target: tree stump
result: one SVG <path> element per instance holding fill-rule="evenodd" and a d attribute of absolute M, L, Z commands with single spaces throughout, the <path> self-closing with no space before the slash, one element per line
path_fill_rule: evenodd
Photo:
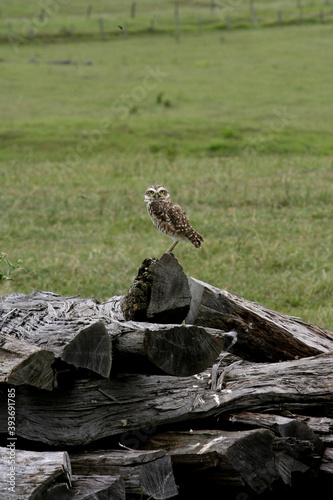
<path fill-rule="evenodd" d="M 126 320 L 145 321 L 159 323 L 181 323 L 185 318 L 189 310 L 191 297 L 187 278 L 182 268 L 175 257 L 171 254 L 165 254 L 159 259 L 145 259 L 139 269 L 138 273 L 126 295 L 123 298 L 121 307 Z"/>

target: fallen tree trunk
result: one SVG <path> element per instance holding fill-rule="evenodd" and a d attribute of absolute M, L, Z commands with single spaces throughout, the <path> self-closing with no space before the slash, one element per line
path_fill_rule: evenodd
<path fill-rule="evenodd" d="M 18 387 L 16 392 L 17 404 L 16 416 L 17 424 L 16 434 L 24 438 L 58 446 L 71 446 L 84 445 L 95 440 L 117 434 L 122 434 L 122 441 L 126 446 L 126 433 L 138 428 L 169 424 L 173 422 L 203 418 L 241 411 L 287 410 L 307 414 L 315 413 L 329 417 L 333 417 L 332 389 L 333 385 L 333 353 L 300 360 L 270 364 L 252 364 L 244 361 L 227 373 L 221 390 L 210 390 L 212 371 L 207 370 L 198 375 L 176 379 L 172 376 L 118 375 L 108 380 L 78 380 L 70 387 L 51 393 L 37 391 L 26 387 Z M 219 370 L 223 372 L 230 364 L 233 358 L 228 355 L 223 355 Z M 7 420 L 5 413 L 0 412 L 0 432 L 6 433 Z"/>
<path fill-rule="evenodd" d="M 151 495 L 155 498 L 170 498 L 174 496 L 178 493 L 174 478 L 170 456 L 163 450 L 149 451 L 142 451 L 132 450 L 124 451 L 115 450 L 107 451 L 102 451 L 80 454 L 70 454 L 72 469 L 74 475 L 90 475 L 90 477 L 107 475 L 112 474 L 121 477 L 124 483 L 127 495 L 132 494 L 143 495 L 141 494 Z"/>
<path fill-rule="evenodd" d="M 18 498 L 22 500 L 40 500 L 44 498 L 45 493 L 50 486 L 59 480 L 66 484 L 66 487 L 71 486 L 72 476 L 69 457 L 67 452 L 38 452 L 18 450 L 6 447 L 8 448 L 0 448 L 0 453 L 3 461 L 3 465 L 0 469 L 0 490 L 5 493 L 5 498 Z"/>
<path fill-rule="evenodd" d="M 39 348 L 27 342 L 15 338 L 8 335 L 1 335 L 0 340 L 0 382 L 6 382 L 12 385 L 18 385 L 27 384 L 41 389 L 52 390 L 56 384 L 55 375 L 52 365 L 54 361 L 54 354 L 50 351 Z"/>
<path fill-rule="evenodd" d="M 298 318 L 287 316 L 269 309 L 231 293 L 217 288 L 192 278 L 188 278 L 192 297 L 190 310 L 185 323 L 219 329 L 225 331 L 234 331 L 234 344 L 227 350 L 245 359 L 260 362 L 266 361 L 273 362 L 312 356 L 333 351 L 333 333 L 302 321 Z"/>

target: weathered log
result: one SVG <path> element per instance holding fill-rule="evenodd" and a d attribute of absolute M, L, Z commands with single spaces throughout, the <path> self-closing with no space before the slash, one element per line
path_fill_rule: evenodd
<path fill-rule="evenodd" d="M 215 472 L 215 479 L 220 484 L 239 486 L 244 484 L 250 487 L 255 493 L 260 494 L 273 487 L 277 480 L 282 480 L 285 485 L 292 486 L 292 473 L 310 471 L 317 473 L 319 462 L 317 453 L 320 448 L 320 443 L 317 443 L 318 448 L 314 448 L 308 438 L 312 431 L 303 423 L 294 421 L 293 429 L 286 432 L 284 438 L 276 438 L 272 432 L 264 429 L 231 432 L 214 430 L 178 432 L 167 432 L 153 436 L 148 440 L 147 449 L 164 449 L 169 453 L 175 466 L 177 483 L 181 481 L 184 469 L 201 483 L 200 471 L 213 468 Z"/>
<path fill-rule="evenodd" d="M 146 493 L 155 499 L 164 499 L 173 497 L 178 494 L 178 489 L 176 485 L 172 469 L 171 459 L 169 455 L 162 458 L 157 466 L 151 463 L 146 463 L 140 470 L 140 478 L 141 482 L 144 486 L 144 492 Z"/>
<path fill-rule="evenodd" d="M 279 436 L 283 436 L 293 431 L 292 425 L 296 422 L 302 432 L 302 428 L 299 423 L 307 425 L 303 429 L 305 433 L 302 437 L 312 443 L 314 449 L 318 455 L 322 455 L 322 459 L 319 470 L 319 477 L 324 476 L 324 477 L 332 475 L 333 481 L 333 448 L 331 448 L 333 441 L 333 418 L 300 415 L 292 414 L 286 411 L 287 416 L 274 414 L 250 412 L 238 412 L 240 413 L 228 415 L 227 419 L 237 428 L 241 427 L 262 428 L 269 429 Z"/>
<path fill-rule="evenodd" d="M 217 358 L 223 348 L 224 344 L 223 339 L 208 333 L 205 329 L 194 326 L 181 325 L 180 327 L 169 328 L 167 334 L 161 329 L 156 331 L 148 330 L 145 332 L 144 343 L 145 351 L 149 359 L 162 369 L 165 373 L 181 376 L 187 376 L 202 372 L 207 368 L 212 365 Z"/>
<path fill-rule="evenodd" d="M 110 320 L 121 321 L 125 321 L 121 308 L 121 303 L 123 299 L 123 296 L 113 296 L 105 302 L 100 302 L 93 298 L 84 299 L 76 297 L 62 297 L 54 294 L 50 295 L 46 292 L 42 292 L 44 299 L 44 303 L 46 303 L 49 315 L 56 318 L 96 318 L 104 322 Z"/>
<path fill-rule="evenodd" d="M 8 335 L 0 335 L 0 382 L 6 382 L 12 385 L 18 385 L 27 384 L 41 389 L 52 390 L 56 383 L 54 371 L 52 367 L 54 360 L 54 354 L 50 351 L 39 348 L 25 341 L 17 339 Z"/>
<path fill-rule="evenodd" d="M 178 376 L 188 376 L 202 371 L 212 365 L 221 351 L 233 342 L 233 336 L 219 331 L 190 325 L 162 324 L 155 324 L 147 322 L 127 321 L 116 319 L 114 300 L 109 310 L 109 302 L 98 304 L 94 301 L 78 301 L 78 299 L 70 299 L 62 302 L 56 301 L 52 306 L 54 316 L 59 319 L 83 317 L 88 313 L 90 318 L 96 318 L 104 323 L 112 341 L 113 356 L 112 363 L 112 374 L 119 372 L 156 373 L 156 367 L 166 373 Z"/>
<path fill-rule="evenodd" d="M 95 452 L 90 452 L 82 454 L 70 454 L 71 463 L 74 476 L 79 475 L 91 475 L 93 478 L 96 474 L 102 476 L 106 474 L 119 475 L 123 480 L 127 495 L 132 494 L 143 495 L 141 494 L 151 495 L 155 498 L 165 499 L 177 495 L 177 489 L 174 478 L 170 456 L 163 450 L 150 451 L 124 450 L 120 451 L 114 450 L 103 450 Z"/>
<path fill-rule="evenodd" d="M 248 360 L 260 362 L 267 361 L 273 362 L 300 358 L 333 351 L 333 332 L 328 331 L 304 322 L 298 318 L 287 316 L 269 309 L 224 290 L 219 289 L 196 279 L 189 278 L 189 282 L 192 299 L 190 310 L 186 319 L 186 323 L 219 329 L 225 331 L 232 331 L 234 335 L 234 343 L 228 350 L 233 353 Z"/>
<path fill-rule="evenodd" d="M 189 310 L 191 297 L 187 278 L 181 266 L 175 257 L 170 254 L 165 254 L 159 259 L 145 259 L 139 268 L 138 273 L 126 295 L 123 298 L 121 306 L 125 319 L 128 320 L 145 321 L 159 323 L 181 323 L 185 318 Z"/>
<path fill-rule="evenodd" d="M 64 483 L 60 483 L 52 486 L 44 493 L 40 500 L 104 500 L 108 499 L 117 500 L 126 500 L 125 486 L 122 480 L 119 476 L 106 475 L 102 476 L 95 475 L 93 476 L 75 475 L 75 476 L 72 482 L 72 487 L 70 488 Z"/>
<path fill-rule="evenodd" d="M 333 434 L 333 418 L 301 415 L 288 412 L 284 415 L 267 413 L 248 412 L 247 411 L 234 414 L 229 414 L 227 418 L 228 421 L 238 428 L 241 426 L 249 428 L 264 428 L 269 429 L 282 436 L 282 429 L 288 424 L 290 424 L 295 421 L 304 422 L 316 435 L 320 436 L 321 441 L 328 444 L 332 442 Z"/>
<path fill-rule="evenodd" d="M 85 368 L 105 377 L 109 376 L 111 368 L 112 350 L 111 340 L 103 323 L 93 318 L 86 317 L 74 318 L 57 317 L 54 313 L 54 308 L 52 304 L 63 303 L 64 299 L 54 294 L 46 292 L 37 292 L 29 295 L 17 294 L 3 297 L 0 303 L 1 334 L 11 336 L 52 352 L 54 356 L 78 368 Z"/>
<path fill-rule="evenodd" d="M 210 389 L 212 370 L 206 370 L 199 375 L 177 378 L 171 376 L 119 375 L 108 380 L 78 380 L 70 387 L 51 392 L 41 391 L 23 386 L 16 389 L 16 436 L 35 441 L 39 441 L 56 446 L 71 446 L 82 445 L 112 435 L 121 434 L 121 441 L 125 446 L 132 430 L 194 419 L 203 418 L 241 411 L 296 411 L 305 415 L 313 413 L 333 418 L 333 353 L 309 358 L 272 364 L 263 363 L 253 364 L 243 361 L 238 365 L 234 365 L 226 375 L 221 389 Z M 7 434 L 7 415 L 5 409 L 0 408 L 0 433 Z M 230 364 L 233 356 L 224 354 L 221 358 L 221 364 L 219 370 L 223 373 Z M 7 391 L 7 386 L 3 383 L 2 390 Z"/>
<path fill-rule="evenodd" d="M 47 490 L 58 479 L 70 487 L 72 478 L 71 467 L 69 457 L 67 452 L 40 452 L 17 450 L 14 447 L 0 448 L 0 453 L 3 463 L 0 469 L 0 491 L 9 495 L 2 498 L 26 500 L 40 500 L 44 498 L 44 494 Z"/>
<path fill-rule="evenodd" d="M 148 373 L 154 373 L 153 369 L 147 365 L 147 360 L 164 373 L 177 376 L 190 376 L 201 372 L 212 365 L 224 347 L 225 340 L 220 332 L 190 325 L 154 325 L 145 323 L 141 324 L 132 323 L 133 331 L 125 326 L 123 332 L 114 337 L 113 346 L 113 372 L 135 372 L 140 373 L 144 370 Z M 225 334 L 226 341 L 230 344 L 230 339 Z"/>

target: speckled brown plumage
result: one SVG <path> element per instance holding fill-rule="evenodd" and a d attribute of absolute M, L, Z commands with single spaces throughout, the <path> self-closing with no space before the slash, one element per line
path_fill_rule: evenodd
<path fill-rule="evenodd" d="M 153 185 L 146 189 L 145 197 L 145 201 L 147 205 L 147 209 L 153 223 L 159 230 L 174 240 L 173 245 L 166 251 L 170 253 L 179 241 L 184 241 L 192 243 L 196 248 L 200 248 L 201 244 L 204 240 L 202 236 L 193 228 L 184 210 L 179 205 L 172 202 L 167 188 L 161 185 Z"/>

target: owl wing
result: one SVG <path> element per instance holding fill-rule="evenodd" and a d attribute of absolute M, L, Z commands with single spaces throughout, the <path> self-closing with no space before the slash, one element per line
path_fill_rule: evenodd
<path fill-rule="evenodd" d="M 194 246 L 198 248 L 204 240 L 202 236 L 194 230 L 185 212 L 182 207 L 176 204 L 172 204 L 168 209 L 165 214 L 167 221 L 174 229 L 177 234 L 189 240 Z"/>
<path fill-rule="evenodd" d="M 172 204 L 167 208 L 165 215 L 166 220 L 174 229 L 178 233 L 185 234 L 187 228 L 192 227 L 185 212 L 180 205 L 176 204 Z"/>

